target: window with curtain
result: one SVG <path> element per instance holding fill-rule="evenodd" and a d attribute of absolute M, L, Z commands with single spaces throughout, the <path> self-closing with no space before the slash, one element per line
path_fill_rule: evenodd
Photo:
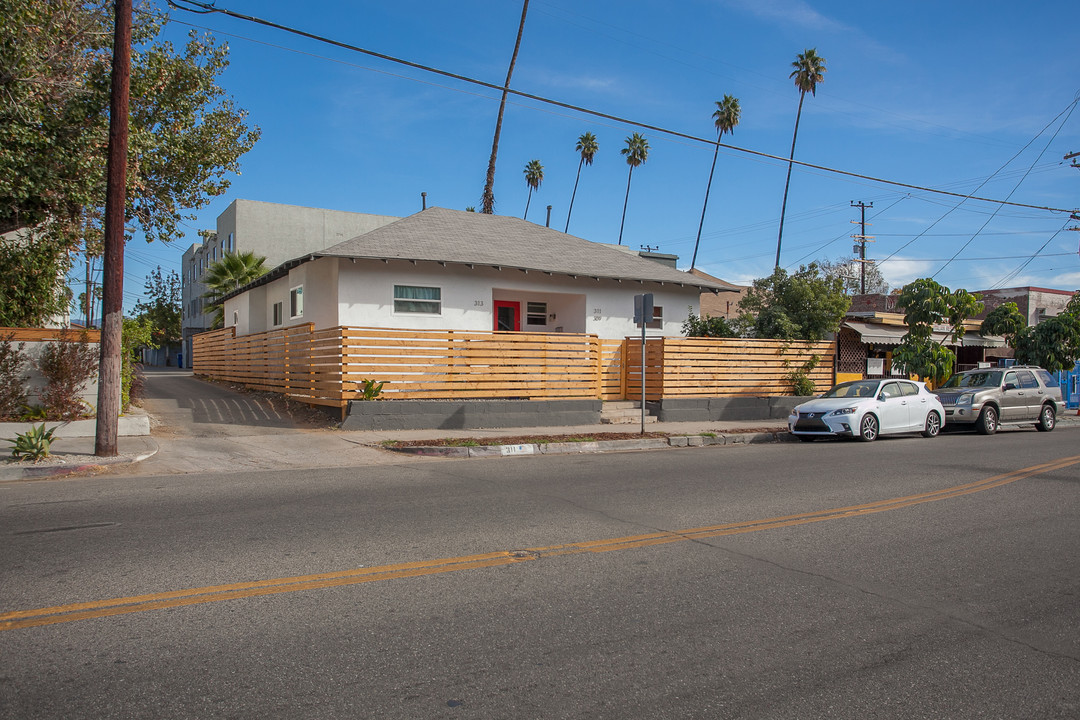
<path fill-rule="evenodd" d="M 429 287 L 394 285 L 394 311 L 398 313 L 410 313 L 441 314 L 441 288 L 435 287 Z"/>

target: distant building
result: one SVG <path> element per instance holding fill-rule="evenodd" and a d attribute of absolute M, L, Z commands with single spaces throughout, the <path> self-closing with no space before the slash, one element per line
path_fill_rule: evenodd
<path fill-rule="evenodd" d="M 749 286 L 736 285 L 710 275 L 694 267 L 689 272 L 697 277 L 714 282 L 722 286 L 723 290 L 716 292 L 705 292 L 700 295 L 700 316 L 721 317 L 727 319 L 732 319 L 737 317 L 739 313 L 738 306 L 748 290 Z"/>
<path fill-rule="evenodd" d="M 1020 287 L 978 291 L 985 305 L 984 312 L 976 317 L 980 320 L 999 305 L 1009 302 L 1015 302 L 1021 315 L 1025 317 L 1029 326 L 1033 326 L 1047 318 L 1059 315 L 1074 295 L 1074 291 L 1032 287 Z"/>
<path fill-rule="evenodd" d="M 212 317 L 207 311 L 203 296 L 207 290 L 202 281 L 205 271 L 227 253 L 250 252 L 266 257 L 265 268 L 271 269 L 288 260 L 322 250 L 395 221 L 398 217 L 330 210 L 239 199 L 231 203 L 217 219 L 216 232 L 208 232 L 201 243 L 194 244 L 183 254 L 181 267 L 182 307 L 183 365 L 191 368 L 191 337 L 210 328 Z"/>

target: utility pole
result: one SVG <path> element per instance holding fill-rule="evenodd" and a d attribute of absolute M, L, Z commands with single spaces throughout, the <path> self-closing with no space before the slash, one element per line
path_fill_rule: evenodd
<path fill-rule="evenodd" d="M 1063 160 L 1072 160 L 1071 166 L 1080 170 L 1080 162 L 1076 159 L 1080 157 L 1080 152 L 1070 152 L 1064 156 Z M 1080 222 L 1080 211 L 1070 213 L 1070 219 Z M 1080 226 L 1068 228 L 1071 231 L 1080 231 Z M 1080 248 L 1078 248 L 1078 254 L 1080 254 Z"/>
<path fill-rule="evenodd" d="M 855 260 L 860 263 L 860 294 L 866 294 L 865 280 L 866 257 L 866 243 L 873 240 L 873 236 L 866 236 L 866 229 L 867 225 L 865 215 L 866 208 L 873 208 L 873 203 L 866 204 L 861 201 L 857 203 L 851 201 L 851 206 L 860 208 L 861 216 L 859 221 L 849 221 L 853 223 L 859 222 L 861 228 L 860 233 L 852 236 L 859 244 L 853 247 L 853 252 L 859 253 L 859 257 Z"/>
<path fill-rule="evenodd" d="M 111 86 L 109 145 L 108 149 L 106 201 L 104 222 L 103 295 L 95 449 L 97 457 L 110 457 L 118 455 L 118 420 L 120 412 L 121 376 L 121 343 L 122 321 L 125 205 L 126 193 L 131 45 L 132 0 L 115 0 L 114 45 Z"/>

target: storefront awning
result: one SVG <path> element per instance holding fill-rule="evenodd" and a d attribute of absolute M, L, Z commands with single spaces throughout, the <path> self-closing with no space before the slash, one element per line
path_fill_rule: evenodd
<path fill-rule="evenodd" d="M 906 326 L 891 326 L 853 321 L 846 321 L 841 325 L 856 332 L 864 343 L 879 345 L 898 345 L 907 331 Z M 996 336 L 981 336 L 976 333 L 968 331 L 958 344 L 963 347 L 981 347 L 985 348 L 1002 347 L 1006 345 L 1004 338 Z M 937 332 L 933 334 L 933 339 L 942 344 L 953 345 L 947 341 L 950 336 L 946 333 Z"/>

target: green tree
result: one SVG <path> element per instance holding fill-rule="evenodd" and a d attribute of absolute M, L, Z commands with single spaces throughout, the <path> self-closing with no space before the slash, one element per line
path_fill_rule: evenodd
<path fill-rule="evenodd" d="M 175 271 L 163 272 L 159 266 L 147 276 L 144 287 L 147 300 L 137 302 L 135 308 L 136 315 L 147 320 L 152 328 L 152 339 L 157 347 L 176 345 L 181 342 L 181 284 L 179 276 Z"/>
<path fill-rule="evenodd" d="M 62 240 L 68 249 L 78 248 L 82 238 L 95 235 L 105 197 L 105 162 L 108 136 L 112 30 L 112 5 L 68 0 L 45 2 L 3 2 L 0 8 L 0 144 L 0 232 L 33 227 Z M 229 188 L 228 175 L 238 170 L 238 158 L 255 144 L 260 131 L 246 126 L 246 116 L 215 82 L 227 66 L 227 48 L 193 32 L 182 51 L 157 38 L 165 21 L 164 14 L 138 12 L 133 29 L 128 180 L 126 222 L 142 231 L 147 241 L 174 239 L 183 235 L 179 224 Z"/>
<path fill-rule="evenodd" d="M 982 311 L 983 305 L 978 296 L 961 289 L 954 292 L 929 278 L 921 278 L 903 287 L 897 299 L 897 304 L 905 309 L 905 320 L 908 330 L 893 354 L 893 362 L 909 372 L 932 381 L 936 385 L 945 381 L 952 373 L 955 366 L 955 353 L 933 337 L 935 325 L 946 324 L 950 326 L 950 340 L 956 344 L 965 334 L 964 321 Z"/>
<path fill-rule="evenodd" d="M 778 236 L 775 267 L 780 267 L 782 238 L 788 193 L 798 131 L 805 94 L 809 92 L 816 97 L 816 85 L 824 80 L 826 60 L 816 54 L 816 49 L 808 49 L 798 55 L 792 65 L 794 69 L 790 75 L 800 93 L 800 97 L 786 177 Z"/>
<path fill-rule="evenodd" d="M 64 313 L 68 304 L 68 290 L 63 281 L 70 264 L 68 252 L 63 241 L 52 235 L 34 230 L 24 230 L 6 237 L 0 237 L 0 296 L 0 327 L 42 327 L 51 319 Z"/>
<path fill-rule="evenodd" d="M 737 337 L 738 333 L 725 318 L 706 315 L 699 316 L 691 310 L 687 319 L 682 326 L 682 331 L 686 337 L 703 337 L 724 338 Z"/>
<path fill-rule="evenodd" d="M 1069 314 L 1062 314 L 1044 320 L 1032 328 L 1029 328 L 1016 339 L 1015 352 L 1016 360 L 1021 363 L 1037 365 L 1052 372 L 1072 369 L 1080 358 L 1080 316 Z"/>
<path fill-rule="evenodd" d="M 568 232 L 569 224 L 580 177 L 580 173 L 583 165 L 592 165 L 594 157 L 599 148 L 596 137 L 591 132 L 587 132 L 580 135 L 574 150 L 580 154 L 579 164 L 568 212 L 564 233 Z"/>
<path fill-rule="evenodd" d="M 1010 347 L 1016 348 L 1016 339 L 1027 331 L 1027 322 L 1025 316 L 1019 312 L 1016 302 L 1007 302 L 997 306 L 985 317 L 980 326 L 980 334 L 984 336 L 993 335 L 1004 337 Z"/>
<path fill-rule="evenodd" d="M 526 207 L 523 215 L 523 219 L 527 219 L 527 214 L 531 200 L 531 195 L 534 190 L 538 190 L 544 178 L 544 169 L 539 160 L 534 159 L 528 162 L 524 170 L 524 176 L 529 189 Z"/>
<path fill-rule="evenodd" d="M 621 245 L 632 175 L 634 168 L 643 164 L 648 160 L 649 146 L 647 139 L 639 133 L 634 133 L 626 139 L 627 147 L 621 149 L 620 153 L 625 156 L 629 169 L 627 187 L 619 233 L 618 244 Z"/>
<path fill-rule="evenodd" d="M 209 290 L 203 296 L 208 305 L 207 309 L 213 312 L 212 327 L 217 328 L 223 326 L 224 322 L 223 302 L 226 295 L 267 273 L 269 269 L 264 266 L 266 257 L 256 256 L 253 251 L 241 253 L 225 253 L 222 259 L 211 265 L 204 276 L 203 282 Z"/>
<path fill-rule="evenodd" d="M 739 124 L 741 117 L 741 110 L 738 98 L 725 94 L 722 100 L 715 103 L 717 109 L 713 114 L 714 122 L 717 132 L 717 144 L 714 149 L 714 154 L 707 184 L 702 213 L 692 258 L 691 271 L 696 267 L 696 260 L 714 173 L 721 139 L 725 133 L 733 133 L 735 127 Z"/>
<path fill-rule="evenodd" d="M 756 280 L 738 306 L 743 316 L 740 320 L 754 337 L 805 341 L 810 342 L 819 341 L 837 331 L 850 305 L 850 299 L 844 293 L 840 279 L 825 277 L 814 262 L 791 274 L 782 268 L 776 268 L 770 276 Z"/>
<path fill-rule="evenodd" d="M 865 271 L 865 282 L 866 292 L 870 294 L 889 294 L 890 286 L 876 265 L 870 262 L 863 263 L 853 259 L 839 259 L 833 261 L 827 260 L 820 262 L 820 268 L 827 277 L 836 277 L 842 281 L 845 293 L 849 295 L 860 294 L 862 289 L 863 274 Z"/>

